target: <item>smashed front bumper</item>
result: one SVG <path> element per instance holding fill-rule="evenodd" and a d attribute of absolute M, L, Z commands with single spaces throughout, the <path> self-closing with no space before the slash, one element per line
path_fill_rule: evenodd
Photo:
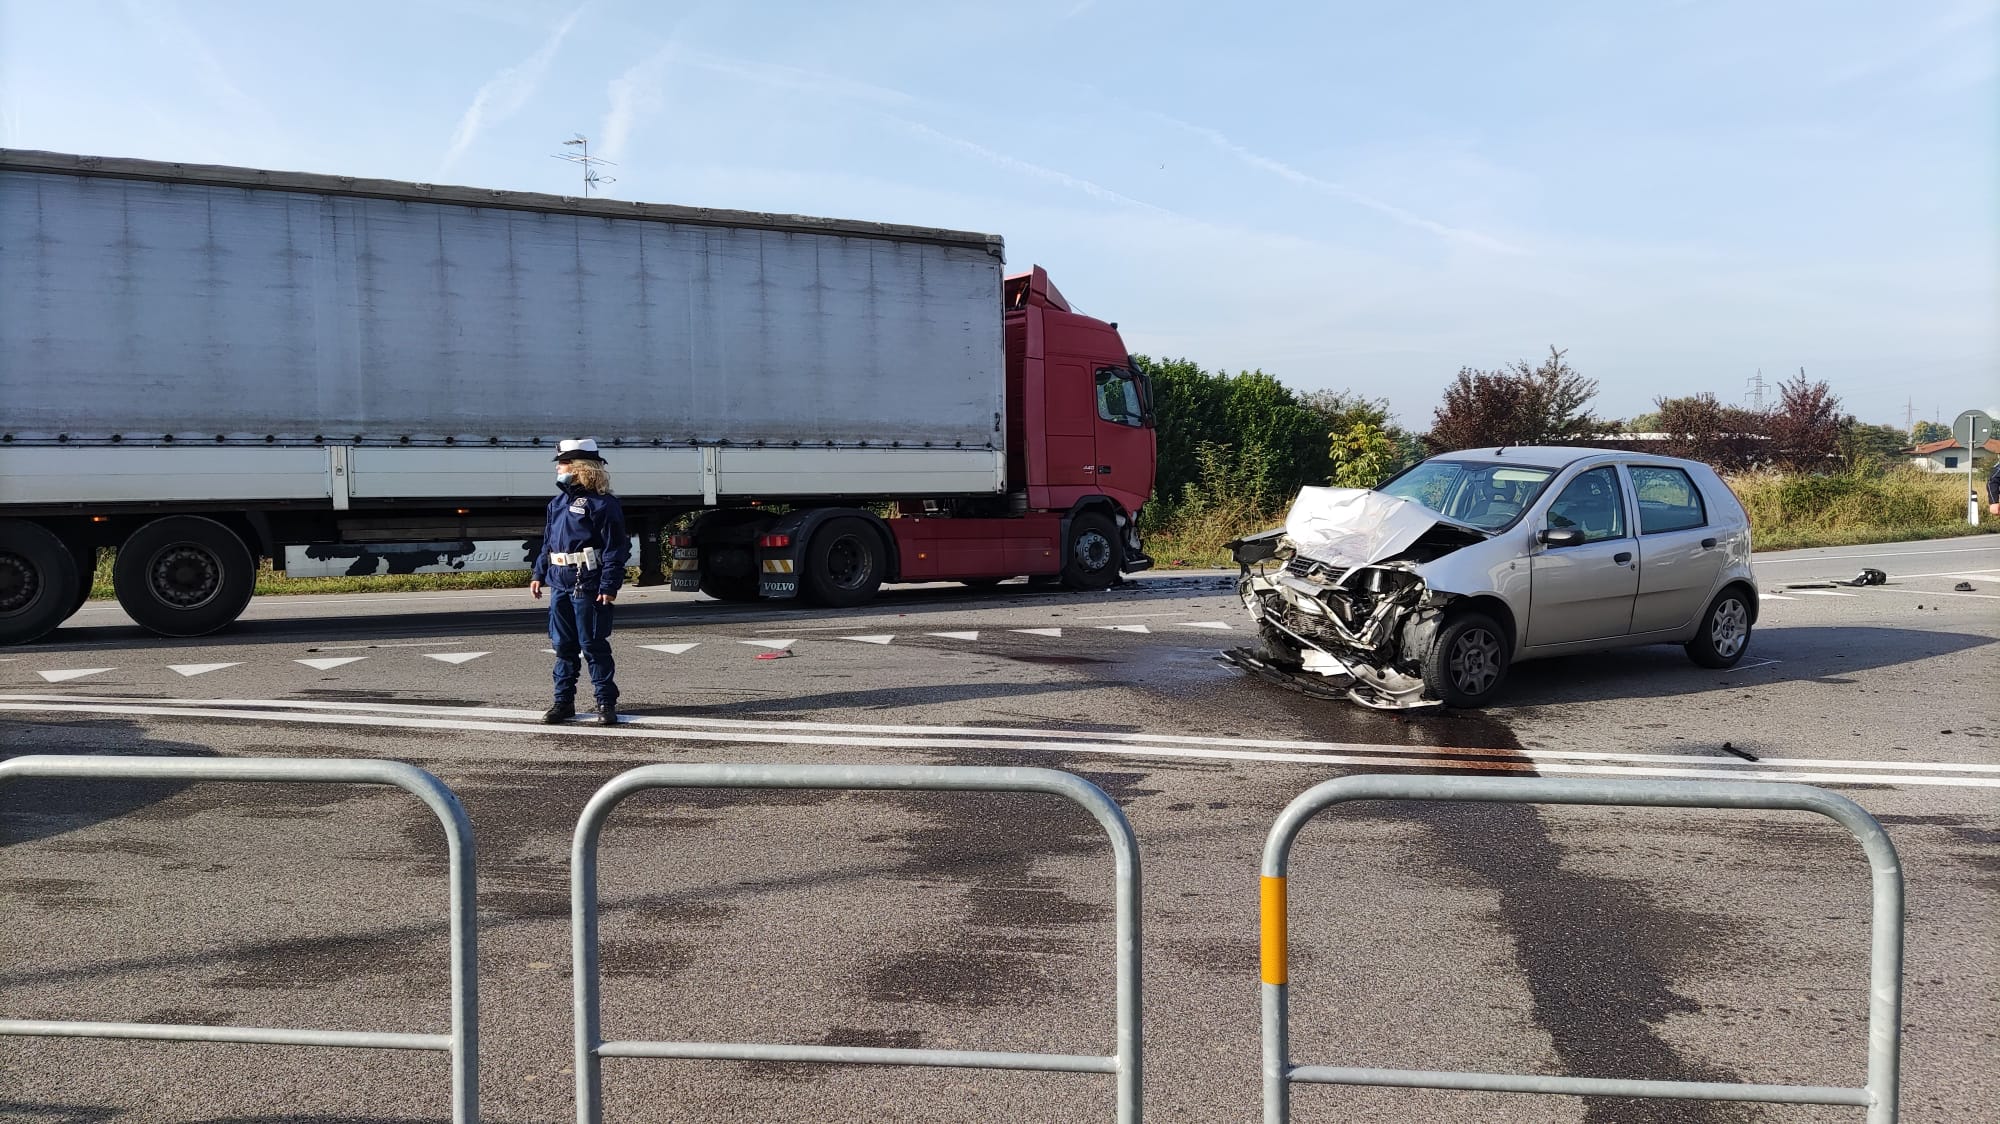
<path fill-rule="evenodd" d="M 1257 627 L 1263 644 L 1260 653 L 1240 649 L 1225 654 L 1232 663 L 1262 677 L 1319 697 L 1341 697 L 1375 709 L 1404 710 L 1439 705 L 1426 696 L 1419 660 L 1441 621 L 1441 604 L 1409 563 L 1389 563 L 1342 570 L 1287 553 L 1279 542 L 1269 556 L 1244 564 L 1237 590 Z"/>

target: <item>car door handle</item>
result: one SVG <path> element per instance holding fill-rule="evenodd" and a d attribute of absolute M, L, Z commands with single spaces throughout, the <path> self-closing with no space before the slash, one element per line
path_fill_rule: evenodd
<path fill-rule="evenodd" d="M 1713 549 L 1717 544 L 1718 539 L 1712 537 L 1701 540 L 1701 546 L 1705 549 Z"/>
<path fill-rule="evenodd" d="M 1632 560 L 1633 556 L 1631 552 L 1620 552 L 1614 556 L 1614 562 L 1621 566 L 1630 564 Z"/>

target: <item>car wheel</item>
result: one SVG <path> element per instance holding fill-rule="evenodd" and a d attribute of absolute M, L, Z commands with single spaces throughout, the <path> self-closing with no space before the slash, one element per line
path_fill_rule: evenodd
<path fill-rule="evenodd" d="M 1739 661 L 1747 650 L 1752 630 L 1752 618 L 1746 598 L 1740 589 L 1731 588 L 1724 591 L 1713 600 L 1704 613 L 1694 636 L 1685 646 L 1686 653 L 1698 665 L 1706 668 L 1723 669 L 1731 667 Z"/>
<path fill-rule="evenodd" d="M 13 519 L 0 519 L 0 644 L 26 643 L 42 638 L 74 613 L 77 584 L 85 580 L 78 572 L 77 558 L 58 536 L 39 524 Z"/>
<path fill-rule="evenodd" d="M 1123 557 L 1122 545 L 1115 526 L 1109 518 L 1096 512 L 1087 512 L 1072 519 L 1068 541 L 1067 559 L 1062 575 L 1063 585 L 1075 590 L 1096 591 L 1106 589 L 1116 580 L 1122 567 Z"/>
<path fill-rule="evenodd" d="M 114 563 L 114 588 L 123 609 L 140 626 L 165 637 L 194 637 L 214 633 L 236 620 L 250 600 L 256 581 L 256 559 L 240 538 L 227 527 L 209 518 L 175 515 L 145 524 L 119 547 Z"/>
<path fill-rule="evenodd" d="M 1490 617 L 1480 612 L 1465 612 L 1448 621 L 1436 634 L 1421 663 L 1428 696 L 1454 708 L 1473 708 L 1485 705 L 1495 695 L 1506 676 L 1510 661 L 1505 631 Z"/>

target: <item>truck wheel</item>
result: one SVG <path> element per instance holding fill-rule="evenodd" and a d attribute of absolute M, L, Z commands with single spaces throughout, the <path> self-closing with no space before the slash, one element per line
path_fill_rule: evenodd
<path fill-rule="evenodd" d="M 234 622 L 249 602 L 255 586 L 255 558 L 239 537 L 220 522 L 197 516 L 172 516 L 144 525 L 120 546 L 114 564 L 114 586 L 122 608 L 142 627 L 166 637 L 192 637 L 210 634 Z"/>
<path fill-rule="evenodd" d="M 77 583 L 81 580 L 74 553 L 57 535 L 38 524 L 16 519 L 0 519 L 0 643 L 12 644 L 36 641 L 55 629 L 75 611 Z"/>
<path fill-rule="evenodd" d="M 1062 573 L 1063 584 L 1074 590 L 1097 591 L 1108 588 L 1118 576 L 1122 562 L 1122 546 L 1114 524 L 1107 516 L 1094 512 L 1087 512 L 1072 519 L 1067 546 L 1065 567 Z"/>
<path fill-rule="evenodd" d="M 76 562 L 78 577 L 77 588 L 73 601 L 72 616 L 84 606 L 90 598 L 95 579 L 98 551 L 96 547 L 81 547 L 71 544 L 71 550 Z"/>
<path fill-rule="evenodd" d="M 874 527 L 861 518 L 843 517 L 830 520 L 815 533 L 802 559 L 804 590 L 815 603 L 826 607 L 843 608 L 857 606 L 872 599 L 882 583 L 887 569 L 887 551 Z"/>
<path fill-rule="evenodd" d="M 1421 660 L 1427 695 L 1453 708 L 1477 708 L 1494 698 L 1508 670 L 1510 659 L 1505 632 L 1492 618 L 1482 613 L 1469 611 L 1456 616 L 1435 633 Z"/>

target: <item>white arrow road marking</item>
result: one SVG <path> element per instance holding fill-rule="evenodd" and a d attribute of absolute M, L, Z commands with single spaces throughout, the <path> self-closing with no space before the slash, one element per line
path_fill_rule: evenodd
<path fill-rule="evenodd" d="M 1234 630 L 1234 626 L 1222 621 L 1209 621 L 1205 622 L 1185 622 L 1182 627 L 1220 631 L 1229 631 Z"/>
<path fill-rule="evenodd" d="M 1150 628 L 1142 623 L 1133 625 L 1094 626 L 1100 629 L 1133 633 L 1150 634 Z"/>
<path fill-rule="evenodd" d="M 758 639 L 738 641 L 742 644 L 776 650 L 787 650 L 797 643 L 796 638 L 766 640 Z"/>
<path fill-rule="evenodd" d="M 1062 629 L 1058 627 L 1051 628 L 1021 628 L 1009 630 L 1016 633 L 1055 638 L 1061 638 L 1063 634 Z"/>
<path fill-rule="evenodd" d="M 977 630 L 966 632 L 936 632 L 926 633 L 930 636 L 941 638 L 968 641 L 978 641 L 980 634 Z"/>
<path fill-rule="evenodd" d="M 640 645 L 643 648 L 671 655 L 679 655 L 684 654 L 695 647 L 699 646 L 699 642 L 684 642 L 680 643 Z"/>
<path fill-rule="evenodd" d="M 90 668 L 86 669 L 72 669 L 48 671 L 40 671 L 36 673 L 47 682 L 53 683 L 73 680 L 114 670 L 116 668 Z"/>
<path fill-rule="evenodd" d="M 925 749 L 1035 751 L 1072 755 L 1082 753 L 1151 758 L 1201 759 L 1314 767 L 1337 765 L 1485 772 L 1502 771 L 1822 783 L 2000 788 L 2000 766 L 1901 761 L 1766 759 L 1756 762 L 1691 755 L 1414 747 L 1347 743 L 1294 743 L 1144 734 L 908 726 L 870 727 L 817 723 L 635 718 L 613 728 L 573 725 L 552 729 L 539 723 L 539 712 L 480 708 L 340 704 L 274 700 L 139 700 L 63 696 L 0 695 L 0 711 L 183 717 L 451 731 L 481 730 L 570 737 L 638 737 L 688 742 L 790 744 L 809 728 L 816 744 L 909 751 Z M 831 730 L 881 730 L 879 735 L 834 734 Z M 1292 745 L 1305 749 L 1282 752 L 1250 747 Z"/>
<path fill-rule="evenodd" d="M 339 657 L 300 659 L 293 661 L 317 670 L 330 670 L 345 665 L 364 660 L 370 657 Z"/>
<path fill-rule="evenodd" d="M 170 669 L 185 677 L 191 677 L 205 674 L 241 665 L 240 662 L 221 662 L 217 663 L 183 664 L 168 665 Z"/>
<path fill-rule="evenodd" d="M 490 653 L 481 651 L 479 652 L 430 653 L 425 653 L 427 658 L 455 665 L 461 665 Z"/>
<path fill-rule="evenodd" d="M 861 635 L 840 637 L 844 640 L 877 645 L 888 645 L 894 640 L 894 634 L 877 634 L 873 635 Z"/>

